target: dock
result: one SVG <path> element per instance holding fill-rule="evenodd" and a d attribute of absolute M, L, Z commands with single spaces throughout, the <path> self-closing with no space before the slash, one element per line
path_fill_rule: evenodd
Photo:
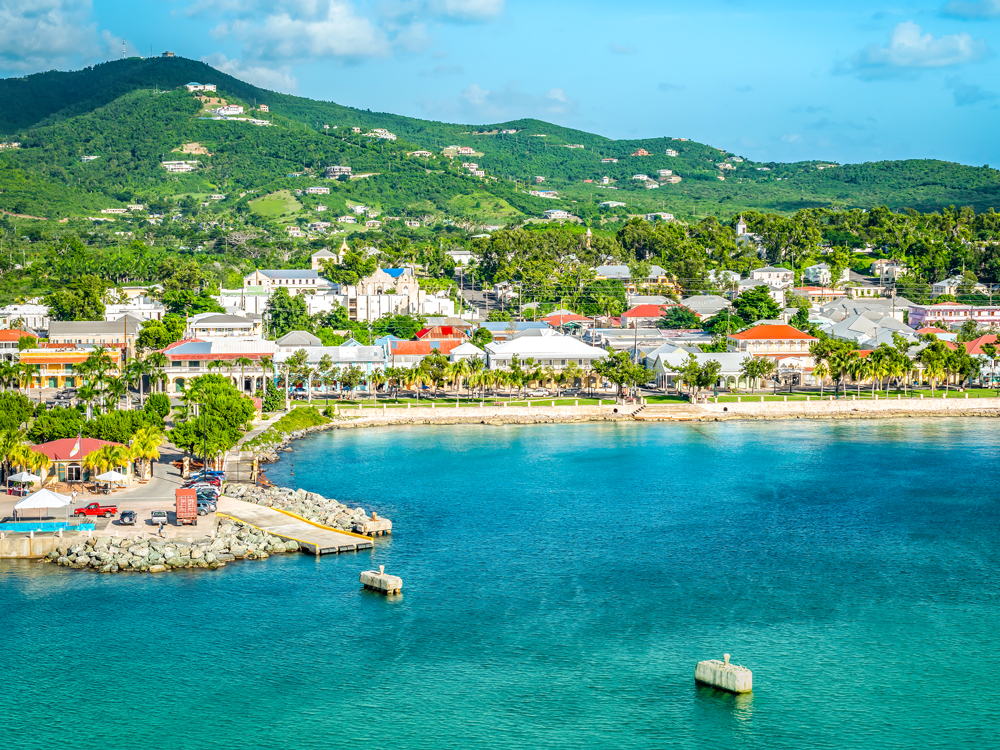
<path fill-rule="evenodd" d="M 337 554 L 345 552 L 353 552 L 373 548 L 374 544 L 369 538 L 316 525 L 267 507 L 225 496 L 220 496 L 217 506 L 217 516 L 230 518 L 260 529 L 280 538 L 298 542 L 301 550 L 316 555 Z"/>

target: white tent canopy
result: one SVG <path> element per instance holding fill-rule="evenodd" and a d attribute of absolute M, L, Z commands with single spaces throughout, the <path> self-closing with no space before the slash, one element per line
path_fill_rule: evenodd
<path fill-rule="evenodd" d="M 8 481 L 19 482 L 32 482 L 39 481 L 40 477 L 27 471 L 24 471 L 8 477 Z"/>
<path fill-rule="evenodd" d="M 110 470 L 96 477 L 96 480 L 106 482 L 115 482 L 126 481 L 128 477 L 114 470 Z"/>
<path fill-rule="evenodd" d="M 56 493 L 46 489 L 42 489 L 27 496 L 16 503 L 14 507 L 15 510 L 51 508 L 56 508 L 68 506 L 71 502 L 71 497 Z"/>

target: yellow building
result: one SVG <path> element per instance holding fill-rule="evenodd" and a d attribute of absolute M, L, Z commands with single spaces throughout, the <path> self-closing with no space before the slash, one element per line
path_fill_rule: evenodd
<path fill-rule="evenodd" d="M 92 354 L 92 350 L 69 347 L 55 349 L 43 348 L 21 351 L 20 362 L 36 368 L 31 387 L 54 388 L 74 388 L 83 385 L 82 379 L 77 373 L 78 367 Z M 120 349 L 108 349 L 112 364 L 107 375 L 118 377 L 122 354 Z"/>

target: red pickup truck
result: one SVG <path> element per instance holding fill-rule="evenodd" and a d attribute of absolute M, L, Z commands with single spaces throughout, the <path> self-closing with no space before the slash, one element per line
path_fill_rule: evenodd
<path fill-rule="evenodd" d="M 74 516 L 103 516 L 107 519 L 118 513 L 117 505 L 101 505 L 98 503 L 92 503 L 84 507 L 74 510 Z"/>

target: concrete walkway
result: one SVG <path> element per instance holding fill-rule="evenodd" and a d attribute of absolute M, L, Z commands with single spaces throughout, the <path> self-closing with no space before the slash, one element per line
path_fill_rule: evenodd
<path fill-rule="evenodd" d="M 372 541 L 356 536 L 318 527 L 267 507 L 225 496 L 221 496 L 218 502 L 218 516 L 228 516 L 263 530 L 278 537 L 299 542 L 300 548 L 315 555 L 332 554 L 369 549 L 374 546 Z"/>

